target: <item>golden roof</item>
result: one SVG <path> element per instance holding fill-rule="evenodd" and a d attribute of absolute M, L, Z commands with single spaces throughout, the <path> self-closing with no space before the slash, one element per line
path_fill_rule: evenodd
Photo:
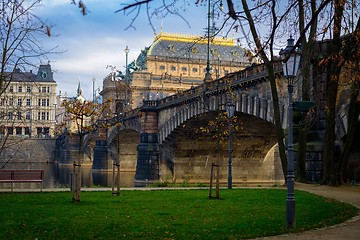
<path fill-rule="evenodd" d="M 155 35 L 154 39 L 154 43 L 158 41 L 166 41 L 183 42 L 196 43 L 194 42 L 201 44 L 207 44 L 207 37 L 205 36 L 198 36 L 187 34 L 170 33 L 160 32 L 159 34 Z M 234 39 L 230 39 L 221 37 L 212 37 L 211 40 L 211 44 L 213 45 L 232 46 L 236 46 Z"/>

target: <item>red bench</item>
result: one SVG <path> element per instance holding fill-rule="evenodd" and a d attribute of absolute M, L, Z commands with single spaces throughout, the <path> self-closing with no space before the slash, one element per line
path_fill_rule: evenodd
<path fill-rule="evenodd" d="M 13 191 L 13 187 L 14 183 L 29 183 L 33 182 L 37 183 L 41 183 L 41 188 L 40 190 L 42 191 L 43 186 L 44 170 L 0 170 L 0 182 L 7 183 L 11 183 L 11 191 Z"/>

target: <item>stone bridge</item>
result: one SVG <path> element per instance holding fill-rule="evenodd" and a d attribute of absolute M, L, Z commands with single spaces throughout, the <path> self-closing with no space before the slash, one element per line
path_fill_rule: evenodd
<path fill-rule="evenodd" d="M 205 84 L 159 100 L 144 101 L 143 106 L 110 120 L 112 127 L 103 132 L 98 134 L 94 148 L 93 161 L 93 170 L 105 170 L 110 169 L 113 162 L 120 163 L 121 172 L 133 172 L 136 186 L 141 186 L 156 180 L 169 181 L 208 182 L 210 174 L 210 167 L 213 162 L 220 165 L 220 181 L 226 183 L 228 163 L 228 130 L 229 124 L 231 129 L 233 169 L 233 180 L 234 184 L 256 185 L 261 184 L 275 184 L 282 183 L 284 179 L 278 154 L 275 133 L 273 106 L 267 71 L 263 65 L 256 65 Z M 307 155 L 307 172 L 309 181 L 316 181 L 320 179 L 323 146 L 312 149 Z M 276 72 L 282 124 L 285 130 L 287 124 L 287 83 L 282 74 L 281 64 L 275 67 Z M 338 140 L 346 135 L 346 105 L 339 110 L 337 126 Z M 319 122 L 314 139 L 308 140 L 318 142 L 322 136 L 324 128 L 322 123 L 325 115 L 319 113 L 317 122 Z M 225 115 L 226 104 L 230 99 L 236 105 L 235 117 L 230 119 Z M 323 111 L 321 99 L 317 99 L 317 112 Z M 300 80 L 295 87 L 295 99 L 297 97 L 296 89 L 300 89 Z"/>
<path fill-rule="evenodd" d="M 111 160 L 119 161 L 122 171 L 135 171 L 135 185 L 142 185 L 155 180 L 175 181 L 208 182 L 211 163 L 216 163 L 221 166 L 220 173 L 223 182 L 227 177 L 227 158 L 228 154 L 227 141 L 228 119 L 223 117 L 227 101 L 231 98 L 236 107 L 236 121 L 231 124 L 233 128 L 232 134 L 233 178 L 234 183 L 255 184 L 275 184 L 283 181 L 280 160 L 277 155 L 273 107 L 270 87 L 264 65 L 257 65 L 242 71 L 233 73 L 202 86 L 195 87 L 160 100 L 145 101 L 142 107 L 126 113 L 119 118 L 121 126 L 115 126 L 108 130 L 107 139 L 107 149 Z M 282 100 L 281 107 L 281 113 L 284 129 L 286 125 L 286 81 L 281 77 L 282 70 L 280 64 L 276 69 L 279 85 L 279 93 Z M 107 163 L 105 159 L 95 152 L 94 165 L 98 168 L 107 168 L 102 164 L 96 162 Z M 114 123 L 119 121 L 113 119 Z"/>

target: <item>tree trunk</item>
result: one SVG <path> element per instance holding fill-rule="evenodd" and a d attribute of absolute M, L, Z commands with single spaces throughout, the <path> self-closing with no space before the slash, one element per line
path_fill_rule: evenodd
<path fill-rule="evenodd" d="M 334 147 L 336 137 L 335 132 L 335 122 L 336 104 L 339 80 L 341 71 L 344 61 L 341 55 L 342 42 L 340 37 L 341 33 L 341 26 L 343 17 L 345 2 L 346 1 L 336 0 L 334 2 L 334 8 L 333 39 L 329 42 L 328 49 L 329 56 L 327 66 L 327 83 L 326 106 L 326 117 L 325 138 L 324 142 L 325 146 L 324 152 L 323 173 L 323 184 L 334 185 L 336 184 L 336 168 L 335 164 Z"/>
<path fill-rule="evenodd" d="M 287 169 L 287 160 L 284 142 L 284 134 L 282 126 L 282 123 L 280 119 L 280 115 L 279 102 L 277 90 L 275 74 L 274 75 L 274 70 L 273 63 L 268 63 L 264 65 L 266 65 L 268 72 L 271 90 L 273 103 L 274 113 L 276 131 L 276 135 L 278 144 L 281 163 L 285 181 L 286 183 Z"/>
<path fill-rule="evenodd" d="M 298 144 L 297 152 L 296 171 L 296 181 L 301 182 L 307 182 L 306 175 L 306 167 L 305 169 L 306 161 L 306 149 L 307 137 L 306 139 L 307 133 L 306 124 L 304 123 L 305 119 L 305 114 L 303 114 L 299 130 L 298 141 L 297 146 Z"/>
<path fill-rule="evenodd" d="M 324 152 L 323 171 L 323 175 L 322 184 L 332 185 L 336 185 L 335 166 L 335 155 L 334 146 L 336 137 L 335 132 L 335 119 L 336 103 L 338 87 L 338 74 L 333 70 L 336 68 L 335 64 L 329 64 L 329 67 L 327 68 L 328 74 L 326 102 L 326 119 L 325 136 L 324 143 L 325 147 Z"/>
<path fill-rule="evenodd" d="M 299 182 L 307 182 L 306 175 L 305 166 L 306 162 L 305 160 L 306 156 L 307 130 L 306 117 L 306 113 L 302 114 L 299 128 L 299 132 L 297 146 L 298 146 L 297 150 L 296 175 L 296 180 Z M 311 62 L 310 62 L 312 54 L 311 45 L 313 45 L 303 40 L 303 47 L 302 70 L 302 100 L 307 102 L 310 98 L 310 86 L 309 82 L 311 73 L 310 70 Z"/>
<path fill-rule="evenodd" d="M 276 83 L 276 79 L 274 71 L 274 63 L 271 61 L 269 59 L 264 51 L 263 47 L 261 44 L 259 36 L 256 29 L 254 19 L 253 19 L 246 0 L 241 0 L 243 8 L 247 18 L 247 22 L 249 23 L 250 30 L 260 56 L 263 61 L 268 72 L 268 76 L 270 83 L 271 90 L 273 103 L 275 124 L 276 130 L 276 135 L 279 149 L 279 153 L 285 182 L 287 181 L 286 174 L 287 176 L 287 160 L 285 151 L 284 138 L 284 134 L 280 117 L 279 102 L 277 88 Z"/>
<path fill-rule="evenodd" d="M 315 44 L 316 35 L 317 29 L 317 22 L 315 19 L 311 24 L 308 39 L 304 36 L 301 41 L 302 51 L 302 64 L 301 68 L 302 76 L 302 100 L 306 101 L 310 100 L 310 95 L 311 89 L 310 85 L 311 73 L 311 60 L 313 56 L 313 48 Z M 296 176 L 296 180 L 300 182 L 306 182 L 306 167 L 305 169 L 306 161 L 307 139 L 307 129 L 308 127 L 305 121 L 306 115 L 303 113 L 299 130 L 298 143 L 298 152 L 297 161 Z M 304 0 L 299 0 L 299 28 L 300 32 L 305 32 L 305 8 Z M 311 12 L 314 17 L 316 15 L 317 7 L 316 0 L 311 0 L 310 2 Z M 308 5 L 306 9 L 310 6 Z"/>
<path fill-rule="evenodd" d="M 357 82 L 353 82 L 352 85 L 352 90 L 351 95 L 348 112 L 348 124 L 347 135 L 342 152 L 341 153 L 339 161 L 337 167 L 338 179 L 337 177 L 338 184 L 343 184 L 346 180 L 346 172 L 348 164 L 351 148 L 353 144 L 355 136 L 356 131 L 356 127 L 357 125 L 360 112 L 360 104 L 358 100 L 357 101 L 359 94 L 359 88 L 360 84 Z"/>

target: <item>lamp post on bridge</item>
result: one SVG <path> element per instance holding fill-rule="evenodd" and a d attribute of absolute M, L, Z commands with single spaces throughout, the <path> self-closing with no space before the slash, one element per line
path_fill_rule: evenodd
<path fill-rule="evenodd" d="M 125 49 L 124 50 L 124 51 L 126 55 L 126 64 L 125 62 L 126 66 L 125 64 L 126 69 L 125 76 L 125 82 L 128 83 L 128 55 L 130 51 L 130 50 L 127 45 Z"/>
<path fill-rule="evenodd" d="M 212 10 L 211 9 L 211 0 L 208 0 L 208 11 L 207 16 L 208 14 L 207 23 L 207 57 L 206 66 L 205 70 L 206 70 L 204 81 L 205 84 L 210 81 L 212 81 L 210 62 L 210 35 L 215 36 L 215 31 L 216 31 L 214 19 L 214 12 L 215 4 L 218 2 L 213 3 Z M 222 0 L 220 0 L 219 7 L 220 11 L 224 10 L 223 9 L 223 5 Z M 213 24 L 211 27 L 211 18 L 213 20 Z"/>
<path fill-rule="evenodd" d="M 125 73 L 125 96 L 124 111 L 128 110 L 127 109 L 127 106 L 129 101 L 128 100 L 129 96 L 128 95 L 129 79 L 129 75 L 128 62 L 128 55 L 130 51 L 130 50 L 127 45 L 125 49 L 124 50 L 124 51 L 126 55 L 126 63 L 125 68 L 126 66 Z"/>
<path fill-rule="evenodd" d="M 294 47 L 294 40 L 291 36 L 287 41 L 287 45 L 285 49 L 281 49 L 280 53 L 279 53 L 283 61 L 283 72 L 288 81 L 288 133 L 287 156 L 287 177 L 286 175 L 287 183 L 286 213 L 287 225 L 288 229 L 289 228 L 295 227 L 295 205 L 294 184 L 294 180 L 295 176 L 294 171 L 294 160 L 293 137 L 293 97 L 294 79 L 297 77 L 299 68 L 301 55 L 299 51 Z"/>
<path fill-rule="evenodd" d="M 226 110 L 228 118 L 229 118 L 228 127 L 228 189 L 231 189 L 232 187 L 232 138 L 231 121 L 234 116 L 235 110 L 235 104 L 234 104 L 232 99 L 229 99 L 227 102 L 226 106 Z"/>

